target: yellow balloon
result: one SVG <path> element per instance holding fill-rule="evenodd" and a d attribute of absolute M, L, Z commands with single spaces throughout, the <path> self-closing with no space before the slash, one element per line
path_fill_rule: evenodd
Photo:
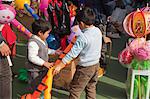
<path fill-rule="evenodd" d="M 15 4 L 16 8 L 20 10 L 23 9 L 24 9 L 24 4 L 26 4 L 30 5 L 31 1 L 30 3 L 30 0 L 15 0 Z"/>

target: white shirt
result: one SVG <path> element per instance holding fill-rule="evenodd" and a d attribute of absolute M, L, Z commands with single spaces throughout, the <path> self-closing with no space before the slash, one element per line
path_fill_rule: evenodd
<path fill-rule="evenodd" d="M 39 48 L 38 44 L 34 41 L 32 41 L 28 43 L 28 57 L 29 61 L 30 61 L 35 64 L 38 65 L 42 66 L 43 65 L 45 61 L 38 56 L 38 52 Z M 34 35 L 36 39 L 43 43 L 43 44 L 47 46 L 45 42 L 38 37 L 39 36 Z M 55 52 L 56 51 L 52 49 L 48 49 L 48 53 L 46 54 L 54 54 Z"/>

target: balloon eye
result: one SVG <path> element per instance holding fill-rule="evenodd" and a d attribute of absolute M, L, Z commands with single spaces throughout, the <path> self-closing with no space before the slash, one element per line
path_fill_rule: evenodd
<path fill-rule="evenodd" d="M 2 18 L 5 18 L 5 16 L 2 16 Z"/>

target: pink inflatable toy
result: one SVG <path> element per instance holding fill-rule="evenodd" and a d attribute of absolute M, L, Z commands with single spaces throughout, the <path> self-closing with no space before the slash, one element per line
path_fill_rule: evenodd
<path fill-rule="evenodd" d="M 144 38 L 137 38 L 133 40 L 129 45 L 131 52 L 132 52 L 136 49 L 140 48 L 144 46 L 146 42 L 146 39 Z"/>
<path fill-rule="evenodd" d="M 3 24 L 11 22 L 15 17 L 16 16 L 16 12 L 14 8 L 8 5 L 4 4 L 0 4 L 0 24 Z"/>
<path fill-rule="evenodd" d="M 140 48 L 138 48 L 134 50 L 134 56 L 137 58 L 135 59 L 142 60 L 147 60 L 149 55 L 147 50 L 142 47 Z"/>
<path fill-rule="evenodd" d="M 45 8 L 46 10 L 48 8 L 48 4 L 49 0 L 41 0 L 40 3 L 39 10 L 40 8 L 41 12 L 45 12 Z"/>
<path fill-rule="evenodd" d="M 121 64 L 130 64 L 132 62 L 133 56 L 129 49 L 127 48 L 125 48 L 120 54 L 119 52 L 118 59 Z"/>
<path fill-rule="evenodd" d="M 32 33 L 27 29 L 19 22 L 15 19 L 11 21 L 11 25 L 12 24 L 16 27 L 18 27 L 16 28 L 26 34 L 29 38 L 32 36 Z"/>

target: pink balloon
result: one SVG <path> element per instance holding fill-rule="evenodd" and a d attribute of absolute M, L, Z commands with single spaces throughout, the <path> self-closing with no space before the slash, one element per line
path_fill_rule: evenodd
<path fill-rule="evenodd" d="M 125 17 L 125 18 L 123 22 L 123 27 L 127 34 L 133 37 L 135 37 L 132 31 L 131 26 L 131 19 L 133 12 L 129 14 Z"/>
<path fill-rule="evenodd" d="M 19 22 L 15 19 L 11 21 L 11 25 L 12 23 L 16 28 L 24 33 L 30 38 L 32 35 L 32 33 L 25 27 Z"/>
<path fill-rule="evenodd" d="M 144 38 L 137 38 L 133 40 L 129 45 L 131 52 L 132 52 L 136 49 L 140 48 L 146 43 L 146 39 Z"/>
<path fill-rule="evenodd" d="M 130 48 L 125 48 L 120 54 L 119 52 L 118 59 L 121 64 L 125 64 L 126 65 L 131 63 L 133 58 L 133 56 L 129 49 Z"/>
<path fill-rule="evenodd" d="M 150 40 L 146 41 L 146 42 L 144 46 L 144 48 L 148 53 L 148 59 L 150 59 Z"/>
<path fill-rule="evenodd" d="M 150 40 L 146 41 L 146 42 L 144 46 L 144 47 L 150 54 Z"/>
<path fill-rule="evenodd" d="M 12 6 L 4 4 L 0 4 L 0 24 L 5 24 L 10 22 L 14 19 L 16 15 L 16 11 L 15 10 Z"/>
<path fill-rule="evenodd" d="M 134 57 L 139 60 L 147 60 L 149 55 L 148 52 L 147 50 L 146 52 L 146 49 L 142 47 L 140 48 L 135 49 L 133 53 L 134 53 Z"/>
<path fill-rule="evenodd" d="M 74 25 L 76 26 L 71 27 L 71 33 L 68 38 L 69 42 L 70 42 L 75 35 L 77 36 L 81 34 L 82 32 L 80 28 L 79 29 L 79 25 Z"/>
<path fill-rule="evenodd" d="M 48 8 L 48 4 L 49 0 L 42 0 L 40 1 L 39 10 L 40 8 L 41 12 L 44 12 L 46 8 L 47 9 Z"/>

